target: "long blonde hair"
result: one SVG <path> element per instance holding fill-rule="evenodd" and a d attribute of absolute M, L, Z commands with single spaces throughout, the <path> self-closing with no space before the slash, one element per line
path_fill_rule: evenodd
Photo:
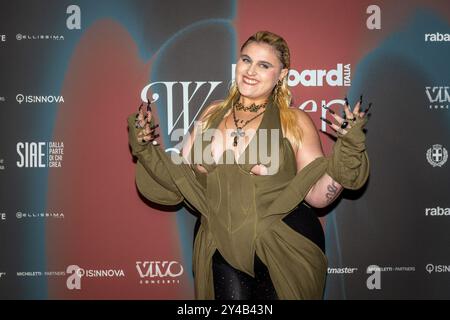
<path fill-rule="evenodd" d="M 297 118 L 292 108 L 290 107 L 292 96 L 287 84 L 288 76 L 286 75 L 281 82 L 277 83 L 272 92 L 273 100 L 278 107 L 280 112 L 280 118 L 281 124 L 287 138 L 294 143 L 294 147 L 297 148 L 301 145 L 302 139 L 302 130 L 297 124 Z M 284 68 L 289 69 L 290 67 L 290 52 L 286 41 L 281 37 L 268 31 L 259 31 L 247 39 L 242 46 L 240 52 L 251 42 L 266 43 L 274 48 Z M 234 81 L 229 90 L 228 96 L 211 112 L 204 117 L 203 122 L 203 131 L 210 127 L 217 118 L 221 111 L 229 106 L 231 106 L 239 99 L 240 95 L 236 82 Z"/>

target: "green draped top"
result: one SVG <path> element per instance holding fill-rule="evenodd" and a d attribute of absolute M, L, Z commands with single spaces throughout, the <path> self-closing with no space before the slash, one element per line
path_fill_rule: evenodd
<path fill-rule="evenodd" d="M 201 225 L 194 242 L 193 267 L 195 278 L 195 293 L 197 299 L 214 299 L 214 291 L 212 271 L 212 256 L 217 249 L 230 265 L 254 277 L 254 256 L 255 252 L 268 268 L 272 280 L 279 299 L 318 299 L 322 298 L 326 274 L 327 260 L 321 249 L 314 243 L 285 224 L 282 219 L 301 203 L 311 188 L 327 171 L 335 161 L 329 157 L 317 158 L 297 173 L 295 156 L 290 143 L 282 134 L 279 108 L 270 100 L 257 131 L 245 150 L 236 162 L 233 151 L 227 150 L 223 153 L 218 163 L 201 163 L 209 173 L 202 173 L 195 169 L 195 165 L 181 164 L 181 156 L 175 153 L 167 154 L 158 146 L 137 144 L 133 113 L 128 119 L 130 134 L 129 140 L 134 154 L 138 157 L 136 180 L 139 191 L 150 200 L 162 204 L 176 204 L 183 201 L 201 213 Z M 259 147 L 258 131 L 268 129 L 267 152 L 269 156 L 278 151 L 279 161 L 275 168 L 275 173 L 268 175 L 254 175 L 249 172 L 256 163 L 250 163 L 250 145 L 255 144 Z M 357 189 L 363 185 L 368 175 L 368 160 L 366 152 L 360 148 L 350 169 L 359 171 L 341 184 L 348 188 Z M 217 128 L 230 106 L 223 109 L 211 127 Z M 272 146 L 271 136 L 276 132 L 269 129 L 278 129 L 278 145 Z M 258 156 L 257 162 L 270 166 L 270 162 L 266 163 Z M 231 164 L 225 164 L 225 159 L 233 159 Z M 201 140 L 203 151 L 205 146 Z"/>

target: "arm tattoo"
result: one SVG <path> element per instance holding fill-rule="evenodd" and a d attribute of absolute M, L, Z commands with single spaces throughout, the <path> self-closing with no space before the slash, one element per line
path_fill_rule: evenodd
<path fill-rule="evenodd" d="M 335 184 L 335 182 L 336 181 L 332 180 L 331 184 L 327 186 L 327 194 L 326 192 L 327 203 L 331 203 L 334 199 L 336 197 L 338 188 Z"/>

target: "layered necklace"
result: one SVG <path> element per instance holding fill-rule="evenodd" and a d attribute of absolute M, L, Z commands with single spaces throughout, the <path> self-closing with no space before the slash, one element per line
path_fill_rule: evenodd
<path fill-rule="evenodd" d="M 234 137 L 233 144 L 235 148 L 238 144 L 238 138 L 245 136 L 245 132 L 243 129 L 246 125 L 255 119 L 263 114 L 267 110 L 265 110 L 257 115 L 246 121 L 236 118 L 235 110 L 242 110 L 246 111 L 255 112 L 262 108 L 266 108 L 268 102 L 259 105 L 253 104 L 247 107 L 245 107 L 241 102 L 236 102 L 233 106 L 232 113 L 235 126 L 235 130 L 231 133 L 231 137 Z M 227 129 L 226 122 L 225 122 L 225 126 Z"/>

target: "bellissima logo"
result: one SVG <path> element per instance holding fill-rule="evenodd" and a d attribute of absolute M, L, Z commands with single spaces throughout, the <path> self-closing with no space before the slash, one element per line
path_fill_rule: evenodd
<path fill-rule="evenodd" d="M 51 95 L 43 96 L 37 96 L 31 95 L 17 94 L 16 96 L 16 100 L 19 104 L 26 103 L 64 103 L 64 97 L 62 96 L 55 96 Z"/>
<path fill-rule="evenodd" d="M 450 216 L 450 208 L 442 208 L 438 206 L 439 207 L 431 208 L 425 208 L 425 216 Z"/>
<path fill-rule="evenodd" d="M 69 275 L 66 281 L 66 285 L 69 290 L 75 290 L 73 289 L 81 290 L 81 280 L 84 276 L 84 278 L 106 278 L 121 277 L 125 277 L 125 273 L 124 273 L 123 269 L 85 269 L 81 268 L 77 265 L 69 265 L 66 270 L 66 274 Z"/>
<path fill-rule="evenodd" d="M 56 212 L 25 212 L 20 211 L 16 212 L 16 218 L 21 220 L 30 219 L 64 219 L 65 217 L 64 213 Z"/>
<path fill-rule="evenodd" d="M 64 142 L 18 142 L 16 145 L 16 149 L 18 157 L 16 164 L 18 168 L 58 168 L 62 167 L 63 158 L 64 152 Z"/>
<path fill-rule="evenodd" d="M 16 40 L 21 41 L 27 40 L 42 41 L 40 40 L 52 41 L 54 40 L 59 41 L 64 40 L 64 36 L 63 35 L 53 34 L 23 34 L 19 33 L 17 34 L 16 35 Z"/>
<path fill-rule="evenodd" d="M 429 101 L 429 109 L 444 109 L 448 110 L 449 109 L 450 99 L 449 89 L 450 87 L 446 86 L 428 86 L 424 88 Z"/>
<path fill-rule="evenodd" d="M 426 153 L 426 157 L 430 165 L 434 167 L 442 167 L 447 161 L 448 157 L 448 153 L 446 148 L 439 144 L 435 144 L 430 148 L 428 149 Z"/>
<path fill-rule="evenodd" d="M 429 33 L 425 34 L 425 42 L 446 42 L 450 41 L 450 34 L 448 33 L 444 33 L 436 32 L 434 33 Z"/>
<path fill-rule="evenodd" d="M 178 283 L 181 281 L 178 279 L 183 273 L 184 269 L 182 265 L 177 261 L 137 261 L 136 266 L 140 279 L 140 284 L 171 284 Z"/>

